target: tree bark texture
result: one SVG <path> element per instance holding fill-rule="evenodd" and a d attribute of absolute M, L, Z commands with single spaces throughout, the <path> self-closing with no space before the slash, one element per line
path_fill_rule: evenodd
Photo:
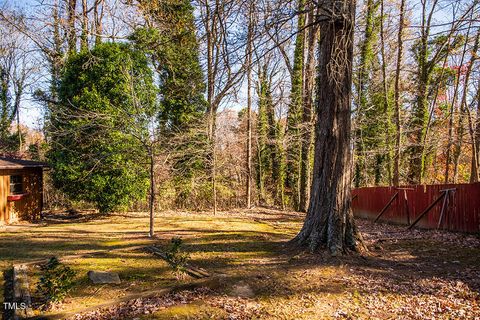
<path fill-rule="evenodd" d="M 68 0 L 68 32 L 67 30 L 68 53 L 71 54 L 76 52 L 76 40 L 77 42 L 75 26 L 77 0 Z"/>
<path fill-rule="evenodd" d="M 102 22 L 104 9 L 103 8 L 104 0 L 96 0 L 94 6 L 94 13 L 95 33 L 95 44 L 97 45 L 101 43 L 102 41 L 103 28 L 103 24 Z"/>
<path fill-rule="evenodd" d="M 88 11 L 88 7 L 87 0 L 82 0 L 82 26 L 81 43 L 81 47 L 80 45 L 81 50 L 87 50 L 88 48 L 89 27 Z"/>
<path fill-rule="evenodd" d="M 351 96 L 352 74 L 353 40 L 353 29 L 355 9 L 355 1 L 343 1 L 326 0 L 318 2 L 323 12 L 327 12 L 328 19 L 320 17 L 320 30 L 318 68 L 316 137 L 314 155 L 315 156 L 313 178 L 308 212 L 302 229 L 293 241 L 303 246 L 307 246 L 313 251 L 322 246 L 326 246 L 333 255 L 341 254 L 349 250 L 359 250 L 363 245 L 360 235 L 356 228 L 351 207 L 351 170 L 352 158 L 350 142 L 351 136 Z"/>
<path fill-rule="evenodd" d="M 303 119 L 301 163 L 300 184 L 300 211 L 305 212 L 308 210 L 308 202 L 310 195 L 311 167 L 311 158 L 313 122 L 313 94 L 315 78 L 315 49 L 318 36 L 318 25 L 314 23 L 316 12 L 313 8 L 309 8 L 308 17 L 308 24 L 310 24 L 308 31 L 308 45 L 305 69 L 304 89 L 303 100 Z"/>

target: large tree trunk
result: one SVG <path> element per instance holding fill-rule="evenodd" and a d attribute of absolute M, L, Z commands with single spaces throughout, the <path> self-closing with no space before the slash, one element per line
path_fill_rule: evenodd
<path fill-rule="evenodd" d="M 303 228 L 293 241 L 303 246 L 308 246 L 312 251 L 321 246 L 326 246 L 333 255 L 341 254 L 348 250 L 357 250 L 363 247 L 360 235 L 356 229 L 351 208 L 351 165 L 352 161 L 351 148 L 351 97 L 353 42 L 353 31 L 355 8 L 355 0 L 341 2 L 333 0 L 324 0 L 319 2 L 322 12 L 327 12 L 333 14 L 325 17 L 320 17 L 320 30 L 317 96 L 317 113 L 314 170 L 309 207 Z"/>

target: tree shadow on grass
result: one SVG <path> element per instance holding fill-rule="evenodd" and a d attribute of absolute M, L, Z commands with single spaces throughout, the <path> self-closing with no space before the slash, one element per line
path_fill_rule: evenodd
<path fill-rule="evenodd" d="M 18 263 L 23 263 L 42 259 L 46 259 L 55 256 L 59 257 L 85 253 L 96 251 L 115 250 L 128 248 L 135 244 L 127 241 L 117 244 L 110 244 L 108 239 L 94 239 L 86 237 L 76 238 L 60 237 L 54 240 L 51 238 L 42 238 L 38 239 L 27 236 L 18 236 L 11 239 L 1 239 L 0 255 L 3 262 Z M 136 243 L 137 245 L 148 244 L 148 240 L 142 243 Z"/>
<path fill-rule="evenodd" d="M 249 284 L 255 293 L 255 298 L 275 298 L 306 294 L 337 294 L 357 290 L 371 295 L 373 286 L 387 293 L 408 295 L 431 294 L 431 288 L 422 288 L 421 283 L 436 278 L 452 281 L 462 281 L 474 290 L 479 290 L 478 277 L 472 277 L 464 269 L 470 269 L 478 275 L 480 270 L 477 262 L 480 257 L 480 248 L 460 249 L 445 243 L 400 239 L 383 244 L 382 250 L 373 249 L 370 255 L 363 256 L 355 255 L 332 257 L 324 251 L 312 254 L 288 245 L 289 236 L 271 228 L 250 230 L 240 227 L 243 221 L 263 223 L 279 220 L 273 216 L 256 220 L 234 219 L 239 223 L 239 229 L 201 228 L 194 221 L 205 223 L 205 219 L 168 218 L 169 223 L 158 235 L 158 243 L 163 249 L 167 247 L 172 236 L 184 236 L 184 250 L 192 255 L 191 263 L 213 273 L 224 273 L 226 277 L 211 277 L 216 279 L 211 285 L 215 294 L 221 295 L 232 291 L 232 287 L 241 282 Z M 80 236 L 77 230 L 63 230 L 57 241 L 51 240 L 51 231 L 42 232 L 42 228 L 34 231 L 42 237 L 41 241 L 32 241 L 31 235 L 22 236 L 18 235 L 9 242 L 2 241 L 14 249 L 30 250 L 27 253 L 11 255 L 10 260 L 18 259 L 43 258 L 54 253 L 68 254 L 73 251 L 118 249 L 129 247 L 131 243 L 109 245 L 105 243 L 141 231 L 123 230 L 111 232 L 112 239 L 102 238 L 102 231 L 83 230 Z M 117 270 L 121 273 L 135 278 L 135 273 L 142 273 L 126 265 Z M 148 257 L 136 257 L 146 264 L 144 272 L 153 273 L 158 270 L 148 267 Z M 126 257 L 122 252 L 113 252 L 107 256 L 112 259 Z M 370 229 L 369 240 L 378 237 L 371 232 L 376 228 Z M 97 222 L 102 225 L 108 224 L 107 219 Z M 3 247 L 0 254 L 3 258 Z M 180 219 L 182 223 L 176 223 Z"/>
<path fill-rule="evenodd" d="M 397 240 L 380 250 L 373 249 L 369 255 L 362 256 L 355 254 L 338 257 L 332 257 L 323 249 L 313 254 L 292 246 L 285 238 L 274 233 L 262 232 L 228 232 L 230 233 L 202 234 L 196 238 L 186 241 L 186 250 L 195 253 L 208 253 L 211 257 L 204 259 L 196 259 L 195 263 L 207 269 L 212 265 L 215 269 L 226 270 L 231 269 L 237 272 L 241 272 L 242 276 L 234 276 L 231 281 L 248 281 L 254 286 L 263 281 L 256 279 L 268 278 L 270 283 L 284 283 L 282 292 L 288 292 L 289 274 L 297 272 L 330 268 L 346 271 L 346 278 L 353 275 L 353 280 L 344 281 L 342 277 L 325 282 L 335 287 L 334 291 L 344 290 L 355 281 L 355 276 L 363 277 L 356 289 L 362 290 L 362 281 L 369 282 L 381 290 L 394 294 L 417 295 L 422 293 L 431 294 L 433 288 L 423 284 L 440 279 L 454 283 L 461 281 L 473 291 L 478 291 L 480 287 L 480 269 L 478 263 L 480 259 L 480 248 L 457 248 L 444 243 L 431 242 L 424 240 Z M 236 253 L 242 254 L 235 259 L 228 260 L 229 265 L 222 265 L 223 261 L 215 260 L 223 255 L 234 257 Z M 328 292 L 328 285 L 310 286 L 308 290 Z M 302 291 L 297 288 L 296 293 Z"/>

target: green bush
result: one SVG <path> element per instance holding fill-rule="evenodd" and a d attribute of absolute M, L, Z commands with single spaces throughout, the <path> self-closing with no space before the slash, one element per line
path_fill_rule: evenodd
<path fill-rule="evenodd" d="M 178 237 L 173 237 L 171 241 L 170 245 L 166 252 L 166 258 L 168 262 L 172 268 L 178 278 L 185 273 L 186 267 L 189 257 L 188 253 L 182 251 L 182 247 L 181 249 L 183 243 L 182 239 Z"/>
<path fill-rule="evenodd" d="M 56 257 L 52 257 L 48 262 L 40 267 L 42 272 L 37 288 L 38 293 L 45 299 L 45 305 L 49 305 L 53 303 L 57 303 L 63 301 L 63 300 L 74 285 L 74 279 L 76 272 L 71 268 L 60 263 Z"/>
<path fill-rule="evenodd" d="M 51 106 L 45 129 L 48 133 L 50 146 L 46 155 L 52 169 L 51 176 L 53 185 L 73 201 L 82 201 L 94 204 L 101 213 L 107 213 L 125 210 L 136 201 L 146 198 L 149 184 L 148 172 L 144 164 L 146 155 L 144 143 L 150 129 L 148 120 L 156 116 L 155 111 L 158 106 L 156 99 L 157 89 L 145 54 L 124 43 L 102 43 L 93 48 L 70 56 L 64 66 L 59 89 L 59 102 Z"/>

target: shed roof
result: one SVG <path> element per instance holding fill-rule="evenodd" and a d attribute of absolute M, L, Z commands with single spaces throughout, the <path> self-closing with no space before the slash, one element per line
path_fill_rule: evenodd
<path fill-rule="evenodd" d="M 0 157 L 0 169 L 14 169 L 35 168 L 41 168 L 48 167 L 47 163 L 42 162 L 27 160 L 18 159 L 10 158 Z"/>

